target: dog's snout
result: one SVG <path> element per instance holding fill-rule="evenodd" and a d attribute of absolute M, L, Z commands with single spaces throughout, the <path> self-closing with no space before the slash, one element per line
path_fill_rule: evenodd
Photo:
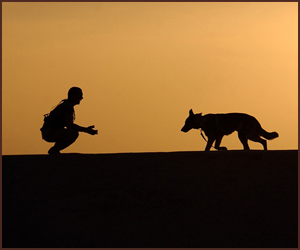
<path fill-rule="evenodd" d="M 183 127 L 182 127 L 181 131 L 184 132 L 188 132 L 188 130 L 185 126 Z"/>

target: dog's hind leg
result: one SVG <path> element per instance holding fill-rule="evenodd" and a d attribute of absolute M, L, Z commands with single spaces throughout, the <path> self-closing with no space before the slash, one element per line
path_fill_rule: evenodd
<path fill-rule="evenodd" d="M 238 131 L 238 135 L 239 139 L 243 145 L 244 149 L 245 150 L 249 150 L 250 148 L 248 144 L 248 138 L 246 136 L 245 137 L 243 133 L 239 132 Z"/>
<path fill-rule="evenodd" d="M 207 144 L 205 150 L 205 151 L 209 151 L 212 145 L 215 140 L 216 139 L 211 137 L 209 138 L 208 139 Z"/>
<path fill-rule="evenodd" d="M 223 137 L 223 135 L 216 138 L 215 146 L 215 149 L 220 150 L 227 150 L 227 148 L 225 147 L 220 147 L 220 144 Z"/>
<path fill-rule="evenodd" d="M 260 135 L 256 135 L 249 138 L 249 140 L 256 142 L 258 142 L 262 144 L 264 148 L 264 150 L 267 150 L 267 144 L 266 140 L 265 140 L 260 137 L 258 136 Z"/>

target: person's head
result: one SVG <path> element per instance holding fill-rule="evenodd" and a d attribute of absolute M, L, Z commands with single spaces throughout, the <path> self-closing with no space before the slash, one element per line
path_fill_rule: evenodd
<path fill-rule="evenodd" d="M 68 94 L 68 100 L 74 105 L 75 105 L 79 104 L 82 99 L 83 99 L 83 95 L 82 90 L 78 87 L 73 87 L 69 89 Z"/>

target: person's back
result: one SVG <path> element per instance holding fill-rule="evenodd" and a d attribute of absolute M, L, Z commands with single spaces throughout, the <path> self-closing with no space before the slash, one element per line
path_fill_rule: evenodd
<path fill-rule="evenodd" d="M 73 116 L 76 116 L 74 115 L 75 113 L 74 108 L 70 102 L 66 99 L 60 102 L 49 114 L 45 115 L 44 123 L 42 128 L 40 129 L 48 128 L 55 129 L 62 128 L 66 127 L 65 116 L 65 114 L 69 114 Z"/>

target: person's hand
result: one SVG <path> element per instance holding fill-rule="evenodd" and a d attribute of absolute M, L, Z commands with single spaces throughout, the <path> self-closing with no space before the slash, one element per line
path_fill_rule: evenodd
<path fill-rule="evenodd" d="M 98 134 L 98 130 L 96 130 L 92 129 L 96 126 L 93 125 L 88 127 L 87 128 L 86 134 L 87 133 L 93 135 Z"/>

